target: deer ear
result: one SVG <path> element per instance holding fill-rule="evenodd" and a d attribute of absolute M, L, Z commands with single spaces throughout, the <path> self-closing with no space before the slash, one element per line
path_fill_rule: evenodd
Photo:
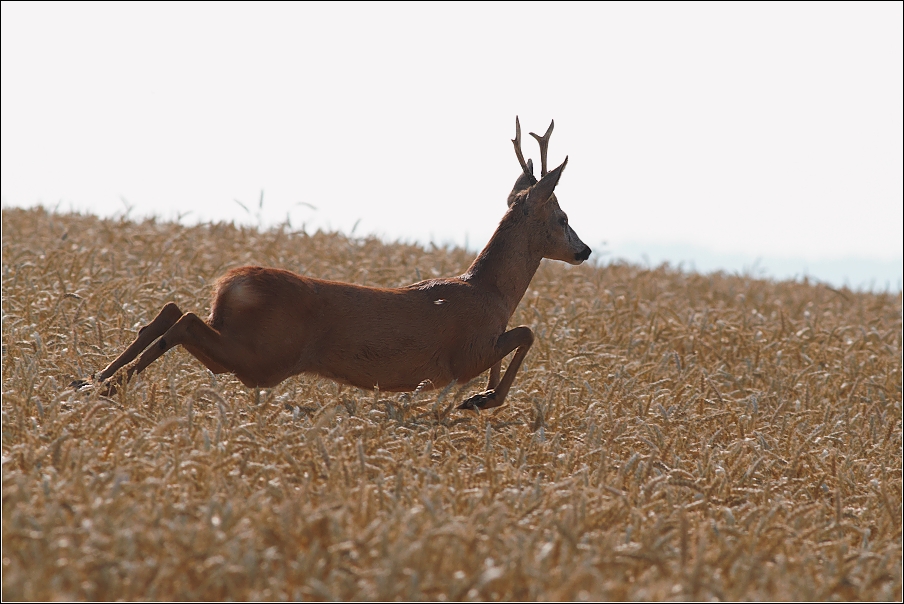
<path fill-rule="evenodd" d="M 532 187 L 528 196 L 529 202 L 541 204 L 546 203 L 552 195 L 562 173 L 569 159 L 566 157 L 562 164 L 556 168 L 548 172 L 537 184 Z"/>
<path fill-rule="evenodd" d="M 533 167 L 532 160 L 528 158 L 526 164 L 529 171 L 522 171 L 515 183 L 511 192 L 508 197 L 508 205 L 511 206 L 518 194 L 529 189 L 533 185 L 537 184 L 537 181 L 533 174 Z"/>

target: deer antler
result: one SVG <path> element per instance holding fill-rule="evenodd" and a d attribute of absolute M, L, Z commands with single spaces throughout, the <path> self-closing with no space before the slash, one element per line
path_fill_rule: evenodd
<path fill-rule="evenodd" d="M 538 141 L 540 147 L 541 157 L 541 177 L 546 175 L 548 173 L 547 158 L 547 154 L 549 139 L 554 127 L 554 120 L 550 120 L 552 121 L 545 134 L 541 137 L 530 131 L 530 135 Z"/>
<path fill-rule="evenodd" d="M 512 141 L 514 145 L 516 155 L 523 170 L 527 174 L 533 176 L 532 167 L 532 162 L 525 162 L 521 148 L 521 132 L 519 119 L 516 115 L 516 137 Z"/>

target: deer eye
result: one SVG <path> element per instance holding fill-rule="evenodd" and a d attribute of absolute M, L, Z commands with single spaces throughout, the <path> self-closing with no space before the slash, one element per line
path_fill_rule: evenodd
<path fill-rule="evenodd" d="M 567 223 L 567 217 L 562 216 L 558 221 L 561 226 L 565 226 Z"/>

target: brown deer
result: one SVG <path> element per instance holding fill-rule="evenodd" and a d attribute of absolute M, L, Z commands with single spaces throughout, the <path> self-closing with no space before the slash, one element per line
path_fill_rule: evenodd
<path fill-rule="evenodd" d="M 488 389 L 470 397 L 458 408 L 485 409 L 502 405 L 534 338 L 531 328 L 520 326 L 507 331 L 507 324 L 544 257 L 578 265 L 592 253 L 572 229 L 553 192 L 568 161 L 548 172 L 547 149 L 554 121 L 543 137 L 530 133 L 540 143 L 542 179 L 534 178 L 532 161 L 522 158 L 520 124 L 516 116 L 515 152 L 522 170 L 508 198 L 508 209 L 493 236 L 465 273 L 457 277 L 426 280 L 396 289 L 375 288 L 317 279 L 274 268 L 242 267 L 228 271 L 215 285 L 210 317 L 205 321 L 169 302 L 152 322 L 141 329 L 130 346 L 93 379 L 95 384 L 115 390 L 114 374 L 138 357 L 138 361 L 128 369 L 125 380 L 140 372 L 174 346 L 181 345 L 215 374 L 231 372 L 247 387 L 271 387 L 299 373 L 311 373 L 364 389 L 378 388 L 383 391 L 412 391 L 418 388 L 441 388 L 453 382 L 466 383 L 490 368 Z M 502 359 L 514 351 L 514 356 L 500 380 Z"/>

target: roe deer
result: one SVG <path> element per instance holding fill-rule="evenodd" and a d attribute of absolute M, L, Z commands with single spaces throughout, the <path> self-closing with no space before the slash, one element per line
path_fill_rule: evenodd
<path fill-rule="evenodd" d="M 396 289 L 375 288 L 312 278 L 273 268 L 243 267 L 230 270 L 215 284 L 210 317 L 205 321 L 169 302 L 152 322 L 141 329 L 129 348 L 93 378 L 95 383 L 115 391 L 114 374 L 141 355 L 123 379 L 127 380 L 172 348 L 180 344 L 215 374 L 231 372 L 248 387 L 271 387 L 299 373 L 311 373 L 367 390 L 376 387 L 383 391 L 412 391 L 419 387 L 440 388 L 453 382 L 466 383 L 490 368 L 488 389 L 468 398 L 458 408 L 485 409 L 502 405 L 534 338 L 531 328 L 520 326 L 506 331 L 508 322 L 544 257 L 580 265 L 592 253 L 570 226 L 553 192 L 568 161 L 548 172 L 547 149 L 554 121 L 543 137 L 531 133 L 540 143 L 542 171 L 539 183 L 533 174 L 533 162 L 524 160 L 521 149 L 520 124 L 516 116 L 515 152 L 522 170 L 508 198 L 508 209 L 493 236 L 465 273 L 458 277 L 431 279 Z M 501 360 L 516 351 L 501 380 Z"/>

